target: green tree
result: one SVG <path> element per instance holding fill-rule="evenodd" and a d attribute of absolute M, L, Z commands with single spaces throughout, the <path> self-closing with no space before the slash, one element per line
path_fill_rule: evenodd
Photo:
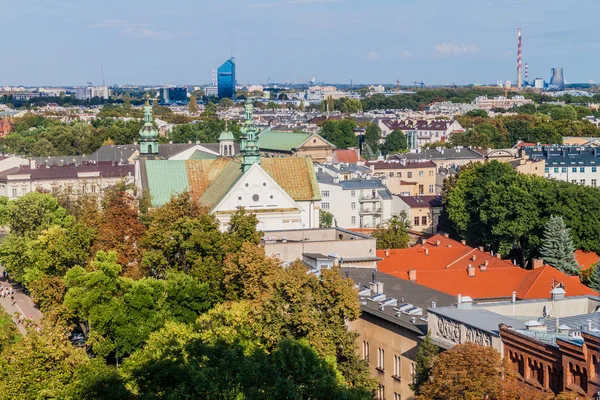
<path fill-rule="evenodd" d="M 31 192 L 8 204 L 7 217 L 7 221 L 12 233 L 19 235 L 23 235 L 31 233 L 35 233 L 42 229 L 47 228 L 52 225 L 58 225 L 60 226 L 74 220 L 68 217 L 66 211 L 58 203 L 57 199 L 50 195 L 37 192 Z"/>
<path fill-rule="evenodd" d="M 333 214 L 325 210 L 320 209 L 319 214 L 319 227 L 322 228 L 331 228 L 333 225 Z"/>
<path fill-rule="evenodd" d="M 553 120 L 566 120 L 573 121 L 577 119 L 578 115 L 576 110 L 573 106 L 567 105 L 562 107 L 557 107 L 551 110 L 549 113 Z"/>
<path fill-rule="evenodd" d="M 219 102 L 219 106 L 224 109 L 228 109 L 234 106 L 234 101 L 228 98 L 222 98 Z"/>
<path fill-rule="evenodd" d="M 394 249 L 407 248 L 410 241 L 410 238 L 408 234 L 408 230 L 410 226 L 410 222 L 405 212 L 394 215 L 383 224 L 383 225 L 371 233 L 373 237 L 377 238 L 377 249 Z"/>
<path fill-rule="evenodd" d="M 354 113 L 361 112 L 362 110 L 362 103 L 357 99 L 348 99 L 343 105 L 341 111 L 345 113 Z"/>
<path fill-rule="evenodd" d="M 570 235 L 570 231 L 566 226 L 561 216 L 551 216 L 546 225 L 540 251 L 544 261 L 558 269 L 570 275 L 577 275 L 579 270 L 574 253 L 575 249 Z"/>
<path fill-rule="evenodd" d="M 188 106 L 188 110 L 190 114 L 194 114 L 198 112 L 199 110 L 198 103 L 197 105 L 197 100 L 196 96 L 191 96 L 189 100 Z"/>
<path fill-rule="evenodd" d="M 403 131 L 399 130 L 393 130 L 385 139 L 385 143 L 381 147 L 382 153 L 385 155 L 406 152 L 408 149 L 408 144 L 406 136 Z"/>
<path fill-rule="evenodd" d="M 131 102 L 131 96 L 129 92 L 127 92 L 124 96 L 124 100 L 123 107 L 126 113 L 130 113 L 132 109 Z"/>
<path fill-rule="evenodd" d="M 357 147 L 358 141 L 354 131 L 356 124 L 353 120 L 344 119 L 339 121 L 327 119 L 323 125 L 321 135 L 327 140 L 339 148 L 348 148 Z"/>
<path fill-rule="evenodd" d="M 434 362 L 439 352 L 438 348 L 431 340 L 430 332 L 429 331 L 419 346 L 415 360 L 415 372 L 412 377 L 412 381 L 410 385 L 411 390 L 418 396 L 420 392 L 421 387 L 430 381 L 431 374 Z"/>
<path fill-rule="evenodd" d="M 371 151 L 376 153 L 379 149 L 379 142 L 381 138 L 381 129 L 375 124 L 372 123 L 367 127 L 364 138 L 364 142 L 368 145 Z"/>
<path fill-rule="evenodd" d="M 597 263 L 591 267 L 591 273 L 589 277 L 589 281 L 588 283 L 589 287 L 595 290 L 596 291 L 600 292 L 600 268 L 598 263 Z"/>

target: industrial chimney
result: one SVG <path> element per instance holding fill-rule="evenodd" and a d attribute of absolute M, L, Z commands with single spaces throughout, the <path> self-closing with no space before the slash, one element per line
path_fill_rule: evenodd
<path fill-rule="evenodd" d="M 522 45 L 521 30 L 522 29 L 518 28 L 518 50 L 517 71 L 517 88 L 520 89 L 522 88 Z"/>

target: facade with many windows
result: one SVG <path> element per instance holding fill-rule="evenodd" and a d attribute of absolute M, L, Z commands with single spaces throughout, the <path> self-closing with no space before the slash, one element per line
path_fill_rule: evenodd
<path fill-rule="evenodd" d="M 600 149 L 593 147 L 563 146 L 534 146 L 524 148 L 523 152 L 533 160 L 545 160 L 545 165 L 544 176 L 548 178 L 597 188 L 600 181 Z"/>
<path fill-rule="evenodd" d="M 384 161 L 370 162 L 365 165 L 371 169 L 373 175 L 383 180 L 385 184 L 393 194 L 413 196 L 422 195 L 431 195 L 438 194 L 439 190 L 436 186 L 437 167 L 433 162 L 429 161 L 406 162 L 405 160 L 394 159 L 386 162 Z"/>
<path fill-rule="evenodd" d="M 236 66 L 234 58 L 232 57 L 221 65 L 217 70 L 218 88 L 218 98 L 221 99 L 226 98 L 235 99 L 236 93 Z"/>

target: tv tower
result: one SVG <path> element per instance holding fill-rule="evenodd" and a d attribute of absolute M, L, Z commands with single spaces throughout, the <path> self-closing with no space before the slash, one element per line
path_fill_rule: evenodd
<path fill-rule="evenodd" d="M 522 29 L 518 28 L 518 51 L 517 72 L 517 88 L 520 89 L 522 88 L 522 45 L 521 30 Z"/>

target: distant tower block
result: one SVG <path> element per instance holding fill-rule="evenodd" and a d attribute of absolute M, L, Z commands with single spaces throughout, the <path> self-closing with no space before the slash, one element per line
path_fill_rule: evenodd
<path fill-rule="evenodd" d="M 520 89 L 522 88 L 522 45 L 521 30 L 522 29 L 518 28 L 518 50 L 517 71 L 517 88 Z"/>
<path fill-rule="evenodd" d="M 553 68 L 552 71 L 552 77 L 549 84 L 552 86 L 556 86 L 559 90 L 563 90 L 564 88 L 564 83 L 563 68 Z"/>

